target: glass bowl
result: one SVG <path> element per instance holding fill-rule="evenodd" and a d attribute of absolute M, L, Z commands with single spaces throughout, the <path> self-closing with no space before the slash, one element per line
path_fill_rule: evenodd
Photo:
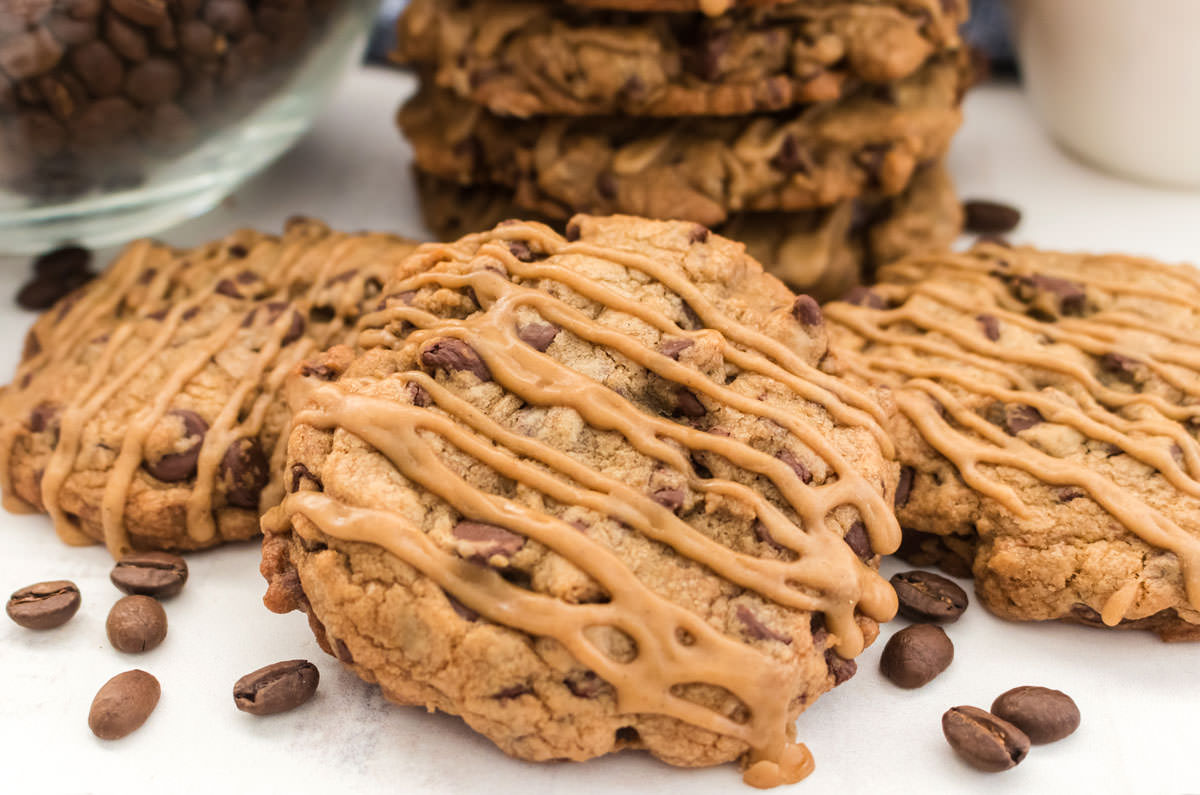
<path fill-rule="evenodd" d="M 147 234 L 210 209 L 243 181 L 285 151 L 307 128 L 345 69 L 360 58 L 378 0 L 0 0 L 0 252 L 34 252 L 69 241 L 99 247 Z"/>

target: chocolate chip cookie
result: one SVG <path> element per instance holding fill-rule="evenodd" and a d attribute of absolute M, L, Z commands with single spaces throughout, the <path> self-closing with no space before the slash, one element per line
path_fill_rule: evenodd
<path fill-rule="evenodd" d="M 576 210 L 600 213 L 621 212 L 660 218 L 679 218 L 713 226 L 739 211 L 807 210 L 858 197 L 881 198 L 902 193 L 920 164 L 933 162 L 944 154 L 961 118 L 959 107 L 961 76 L 958 60 L 950 56 L 933 62 L 909 78 L 889 86 L 885 92 L 863 90 L 839 102 L 820 104 L 773 115 L 663 119 L 628 117 L 555 117 L 521 121 L 497 117 L 445 91 L 425 87 L 399 112 L 399 123 L 413 147 L 415 163 L 420 170 L 464 184 L 493 183 L 511 188 L 518 205 L 555 218 Z"/>
<path fill-rule="evenodd" d="M 851 199 L 828 209 L 793 213 L 739 213 L 714 230 L 724 236 L 745 244 L 749 254 L 796 291 L 806 293 L 821 301 L 839 298 L 878 266 L 914 252 L 949 247 L 961 228 L 962 210 L 948 174 L 941 166 L 919 169 L 909 187 L 900 196 L 872 203 Z M 529 214 L 512 201 L 511 192 L 495 186 L 462 187 L 417 171 L 416 180 L 426 225 L 442 240 L 454 239 L 467 233 L 488 228 L 505 219 Z M 554 226 L 564 223 L 560 220 L 541 219 Z"/>
<path fill-rule="evenodd" d="M 630 14 L 578 10 L 562 3 L 489 1 L 460 5 L 438 0 L 412 0 L 399 20 L 397 59 L 433 70 L 433 83 L 502 116 L 630 114 L 652 116 L 729 115 L 786 109 L 795 105 L 834 100 L 861 83 L 885 84 L 911 76 L 933 55 L 957 48 L 961 7 L 848 0 L 780 4 L 714 18 L 676 13 Z"/>
<path fill-rule="evenodd" d="M 348 341 L 364 303 L 376 301 L 382 282 L 414 244 L 384 235 L 343 236 L 314 221 L 296 220 L 280 239 L 245 231 L 192 250 L 175 250 L 147 240 L 131 244 L 101 277 L 63 299 L 37 321 L 27 335 L 23 358 L 12 383 L 0 392 L 0 481 L 8 509 L 49 512 L 63 541 L 80 544 L 104 541 L 116 557 L 134 548 L 195 549 L 257 535 L 260 510 L 279 500 L 283 447 L 278 441 L 289 419 L 280 390 L 285 376 L 299 361 L 332 343 Z"/>
<path fill-rule="evenodd" d="M 947 562 L 973 571 L 981 601 L 994 613 L 1013 620 L 1067 620 L 1115 628 L 1150 629 L 1167 640 L 1200 640 L 1200 362 L 1195 341 L 1200 330 L 1200 275 L 1195 270 L 1126 256 L 1064 254 L 987 244 L 966 253 L 913 258 L 882 269 L 880 284 L 826 308 L 836 348 L 848 374 L 892 389 L 899 408 L 891 430 L 904 466 L 895 505 L 907 535 L 904 554 L 919 562 Z"/>
<path fill-rule="evenodd" d="M 719 16 L 738 9 L 769 8 L 788 2 L 786 0 L 564 0 L 575 6 L 642 12 L 700 12 L 710 16 Z M 942 14 L 965 17 L 967 0 L 880 0 L 880 2 L 928 15 L 932 19 L 937 19 Z M 829 0 L 806 0 L 807 5 L 816 5 L 829 2 Z"/>
<path fill-rule="evenodd" d="M 761 785 L 799 780 L 811 767 L 808 751 L 794 741 L 793 719 L 822 693 L 854 673 L 853 659 L 895 609 L 895 597 L 874 566 L 900 539 L 891 506 L 898 471 L 891 459 L 883 404 L 818 368 L 828 355 L 822 313 L 814 300 L 793 295 L 734 244 L 693 223 L 578 216 L 561 236 L 541 224 L 513 221 L 451 244 L 424 246 L 385 288 L 379 310 L 363 318 L 360 355 L 339 347 L 299 368 L 289 392 L 296 413 L 285 466 L 288 496 L 264 517 L 264 571 L 272 610 L 304 609 L 321 645 L 394 701 L 457 714 L 511 755 L 530 760 L 585 759 L 624 748 L 641 748 L 674 765 L 709 765 L 742 758 L 748 781 Z"/>

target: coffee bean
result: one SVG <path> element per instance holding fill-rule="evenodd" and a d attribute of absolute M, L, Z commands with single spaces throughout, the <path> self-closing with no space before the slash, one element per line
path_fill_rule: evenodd
<path fill-rule="evenodd" d="M 167 20 L 167 5 L 166 0 L 109 0 L 110 6 L 121 15 L 138 24 L 147 27 L 154 27 Z"/>
<path fill-rule="evenodd" d="M 91 257 L 91 253 L 88 249 L 77 246 L 65 246 L 40 255 L 33 261 L 32 265 L 35 275 L 43 278 L 62 279 L 88 273 Z"/>
<path fill-rule="evenodd" d="M 159 599 L 172 597 L 181 591 L 188 578 L 188 567 L 186 561 L 177 555 L 160 551 L 133 553 L 122 557 L 114 566 L 110 574 L 110 580 L 119 590 L 127 594 L 150 596 Z"/>
<path fill-rule="evenodd" d="M 319 672 L 315 665 L 305 660 L 292 660 L 271 664 L 244 676 L 235 683 L 233 690 L 235 705 L 239 710 L 256 715 L 268 715 L 290 710 L 308 701 L 316 691 L 319 681 Z"/>
<path fill-rule="evenodd" d="M 73 291 L 84 284 L 92 278 L 92 274 L 86 273 L 62 278 L 53 278 L 36 276 L 22 286 L 16 297 L 17 304 L 24 309 L 34 311 L 45 311 Z"/>
<path fill-rule="evenodd" d="M 1021 212 L 1012 206 L 992 201 L 982 200 L 968 200 L 963 203 L 963 207 L 965 218 L 964 226 L 967 231 L 976 234 L 1002 234 L 1012 231 L 1019 223 L 1021 219 Z"/>
<path fill-rule="evenodd" d="M 140 727 L 154 710 L 158 702 L 161 691 L 158 680 L 147 672 L 135 669 L 116 675 L 102 686 L 93 700 L 88 719 L 88 724 L 94 734 L 101 739 L 112 740 L 123 738 Z"/>
<path fill-rule="evenodd" d="M 64 580 L 42 582 L 19 589 L 12 594 L 6 605 L 6 612 L 13 621 L 19 625 L 31 629 L 51 629 L 63 625 L 77 612 L 81 603 L 81 596 L 76 584 Z"/>
<path fill-rule="evenodd" d="M 167 631 L 167 617 L 161 605 L 152 597 L 141 595 L 131 595 L 122 598 L 113 605 L 106 620 L 106 630 L 110 643 L 119 651 L 130 653 L 140 653 L 157 647 L 165 638 Z"/>
<path fill-rule="evenodd" d="M 942 623 L 953 623 L 963 614 L 969 602 L 966 592 L 954 582 L 935 573 L 917 570 L 899 573 L 893 576 L 890 581 L 898 597 L 900 614 L 915 621 Z"/>
<path fill-rule="evenodd" d="M 942 716 L 942 726 L 944 735 L 951 746 L 967 763 L 980 770 L 988 772 L 999 772 L 1015 766 L 1024 759 L 1030 749 L 1030 739 L 1018 728 L 1007 721 L 981 709 L 971 706 L 959 706 L 950 709 Z"/>
<path fill-rule="evenodd" d="M 921 687 L 933 680 L 951 664 L 954 654 L 952 643 L 940 627 L 932 624 L 917 624 L 901 630 L 891 637 L 885 647 L 881 657 L 881 672 L 897 686 L 909 689 Z"/>
<path fill-rule="evenodd" d="M 1073 699 L 1060 691 L 1038 686 L 1020 686 L 1001 694 L 993 703 L 991 710 L 993 714 L 1015 725 L 1025 733 L 1033 744 L 1045 744 L 1065 738 L 1074 732 L 1080 724 L 1080 712 Z"/>

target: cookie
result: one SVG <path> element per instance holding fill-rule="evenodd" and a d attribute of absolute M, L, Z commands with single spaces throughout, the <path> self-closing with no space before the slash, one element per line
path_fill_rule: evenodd
<path fill-rule="evenodd" d="M 1064 254 L 986 244 L 965 253 L 912 258 L 882 269 L 879 285 L 826 308 L 836 348 L 848 374 L 892 389 L 899 407 L 892 430 L 904 468 L 896 504 L 902 525 L 911 533 L 903 551 L 919 560 L 971 566 L 982 602 L 997 615 L 1012 620 L 1069 620 L 1116 628 L 1150 629 L 1166 639 L 1200 639 L 1200 365 L 1194 342 L 1200 332 L 1200 275 L 1193 269 L 1117 255 Z"/>
<path fill-rule="evenodd" d="M 698 12 L 711 16 L 717 16 L 742 9 L 772 8 L 786 4 L 788 0 L 565 0 L 573 6 L 641 12 Z M 879 0 L 884 3 L 928 15 L 932 20 L 944 15 L 951 15 L 965 19 L 967 12 L 965 0 Z M 831 0 L 805 0 L 807 5 L 827 3 Z"/>
<path fill-rule="evenodd" d="M 413 148 L 415 165 L 425 172 L 464 184 L 493 183 L 511 188 L 517 204 L 553 218 L 581 211 L 600 213 L 622 212 L 657 218 L 679 218 L 715 227 L 737 211 L 807 210 L 858 197 L 877 199 L 902 193 L 920 164 L 940 160 L 960 122 L 958 62 L 952 59 L 937 61 L 884 91 L 865 90 L 836 103 L 820 104 L 775 115 L 657 119 L 630 117 L 509 119 L 497 117 L 450 93 L 425 87 L 400 110 L 399 121 Z"/>
<path fill-rule="evenodd" d="M 278 443 L 289 419 L 280 390 L 285 376 L 298 362 L 331 344 L 349 340 L 364 301 L 374 301 L 383 280 L 415 244 L 385 235 L 343 236 L 314 221 L 292 221 L 281 239 L 244 231 L 192 250 L 176 250 L 147 240 L 131 244 L 102 276 L 64 299 L 39 318 L 26 337 L 24 355 L 12 383 L 0 392 L 0 481 L 8 509 L 49 513 L 62 540 L 74 544 L 104 542 L 116 557 L 134 548 L 196 549 L 257 535 L 260 510 L 279 500 L 283 445 Z"/>
<path fill-rule="evenodd" d="M 887 84 L 913 75 L 931 56 L 957 48 L 962 8 L 848 0 L 782 4 L 715 18 L 673 13 L 643 14 L 583 12 L 561 3 L 489 1 L 461 5 L 438 0 L 413 0 L 399 18 L 397 59 L 431 70 L 435 84 L 502 116 L 627 114 L 648 116 L 729 115 L 782 110 L 796 105 L 835 100 L 861 83 Z"/>
<path fill-rule="evenodd" d="M 900 196 L 870 204 L 851 199 L 827 210 L 790 213 L 740 213 L 713 231 L 745 244 L 749 254 L 792 288 L 822 301 L 838 298 L 873 272 L 876 266 L 919 251 L 949 247 L 962 227 L 962 210 L 949 176 L 941 165 L 919 170 L 908 189 Z M 529 214 L 512 201 L 511 193 L 494 186 L 459 186 L 417 171 L 416 180 L 425 223 L 439 239 L 448 240 L 496 225 L 499 221 Z M 542 219 L 554 226 L 564 223 L 560 220 Z"/>
<path fill-rule="evenodd" d="M 880 402 L 819 370 L 827 348 L 819 306 L 808 297 L 797 298 L 734 244 L 693 223 L 579 216 L 562 237 L 541 224 L 513 221 L 451 244 L 424 246 L 406 267 L 413 276 L 389 281 L 380 310 L 364 318 L 360 355 L 336 347 L 293 378 L 295 422 L 287 448 L 288 496 L 264 517 L 265 602 L 276 611 L 305 610 L 320 644 L 393 701 L 457 714 L 510 755 L 530 760 L 585 759 L 625 748 L 641 748 L 674 765 L 698 766 L 743 758 L 747 780 L 760 784 L 799 780 L 811 766 L 806 748 L 793 742 L 795 717 L 823 692 L 852 675 L 856 656 L 895 609 L 894 594 L 874 566 L 900 539 L 891 506 L 897 476 Z"/>

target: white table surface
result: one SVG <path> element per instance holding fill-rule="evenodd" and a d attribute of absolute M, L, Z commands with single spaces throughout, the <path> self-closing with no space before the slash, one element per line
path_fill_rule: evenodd
<path fill-rule="evenodd" d="M 166 604 L 171 630 L 162 646 L 144 655 L 122 655 L 108 645 L 102 624 L 118 592 L 107 582 L 111 563 L 102 547 L 75 549 L 59 545 L 46 518 L 0 515 L 0 595 L 40 580 L 70 578 L 82 589 L 84 607 L 62 628 L 37 634 L 0 619 L 0 793 L 113 792 L 215 792 L 346 793 L 462 792 L 581 793 L 626 791 L 702 793 L 748 793 L 733 765 L 696 771 L 674 769 L 632 752 L 582 764 L 528 764 L 509 759 L 454 718 L 388 705 L 378 693 L 319 651 L 301 615 L 276 616 L 263 609 L 256 543 L 191 556 L 191 580 L 181 595 Z M 1199 793 L 1200 784 L 1200 644 L 1167 645 L 1144 633 L 1108 633 L 1076 627 L 1008 624 L 973 606 L 949 631 L 957 650 L 951 669 L 923 689 L 902 692 L 877 673 L 881 643 L 904 622 L 884 627 L 881 640 L 860 658 L 858 675 L 801 716 L 797 729 L 817 759 L 814 775 L 787 792 Z M 964 196 L 1004 199 L 1022 207 L 1026 218 L 1014 239 L 1050 247 L 1120 250 L 1200 263 L 1200 195 L 1137 186 L 1095 173 L 1059 152 L 1037 126 L 1017 88 L 987 85 L 967 98 L 967 123 L 955 145 L 950 164 Z M 396 103 L 413 86 L 407 77 L 379 69 L 353 72 L 315 128 L 294 150 L 216 210 L 161 236 L 172 243 L 194 244 L 244 224 L 277 231 L 285 218 L 297 212 L 320 216 L 337 226 L 422 234 L 408 173 L 409 152 L 391 125 Z M 1023 683 L 1058 687 L 1075 697 L 1084 718 L 1079 732 L 1061 743 L 1036 748 L 1019 768 L 997 775 L 978 774 L 958 761 L 940 735 L 941 712 L 957 703 L 987 707 L 998 693 Z M 265 719 L 242 714 L 232 707 L 231 685 L 240 675 L 270 662 L 299 657 L 313 659 L 324 677 L 316 698 L 299 710 Z M 119 742 L 102 742 L 90 734 L 85 721 L 94 691 L 112 675 L 137 666 L 155 674 L 164 688 L 159 706 L 141 730 Z M 30 315 L 5 307 L 0 310 L 0 373 L 12 372 Z M 13 295 L 27 268 L 22 261 L 0 261 L 0 297 Z"/>

